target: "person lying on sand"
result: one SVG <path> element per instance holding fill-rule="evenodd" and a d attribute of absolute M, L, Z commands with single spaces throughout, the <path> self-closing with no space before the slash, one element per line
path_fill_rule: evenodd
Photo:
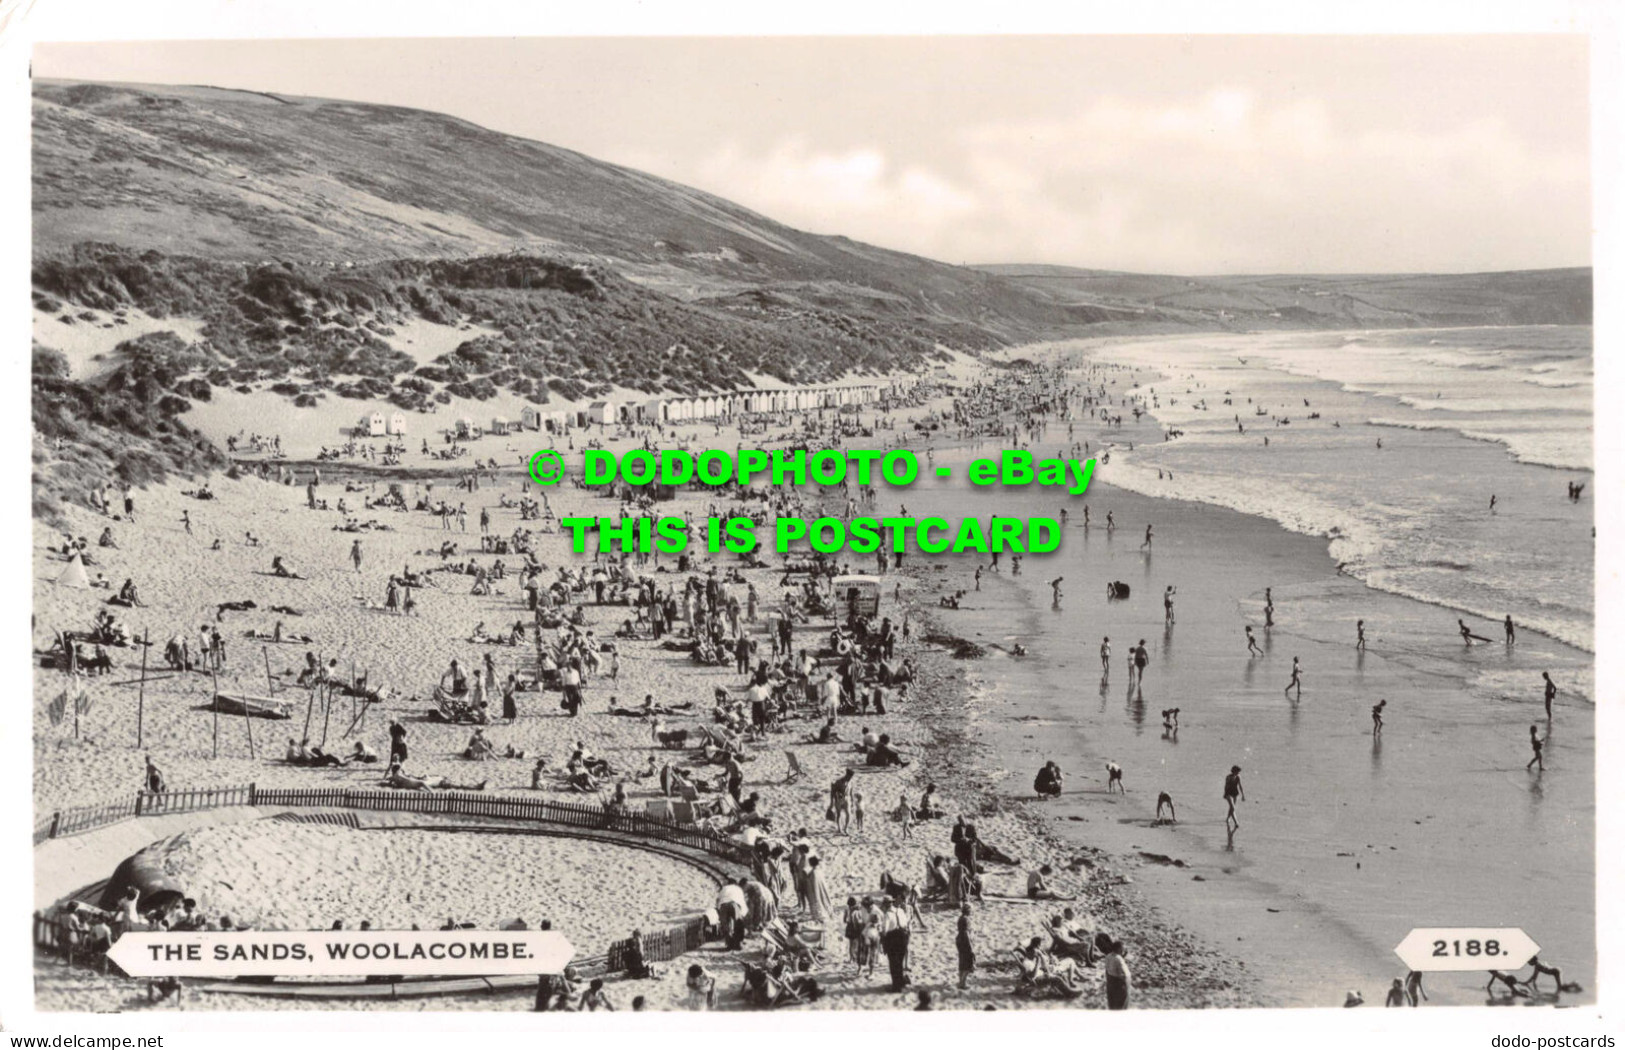
<path fill-rule="evenodd" d="M 457 785 L 442 777 L 415 777 L 405 773 L 398 762 L 391 763 L 382 781 L 386 787 L 405 790 L 451 790 L 484 791 L 489 781 L 484 780 L 472 785 Z"/>
<path fill-rule="evenodd" d="M 281 578 L 294 579 L 303 579 L 303 577 L 289 570 L 284 564 L 280 556 L 274 556 L 271 568 L 271 575 Z"/>

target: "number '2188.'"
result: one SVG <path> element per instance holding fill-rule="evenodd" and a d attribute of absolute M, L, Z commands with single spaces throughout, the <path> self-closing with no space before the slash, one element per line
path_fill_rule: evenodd
<path fill-rule="evenodd" d="M 1494 939 L 1484 940 L 1471 939 L 1467 940 L 1433 940 L 1432 957 L 1475 957 L 1479 956 L 1496 957 L 1502 954 L 1500 943 Z"/>

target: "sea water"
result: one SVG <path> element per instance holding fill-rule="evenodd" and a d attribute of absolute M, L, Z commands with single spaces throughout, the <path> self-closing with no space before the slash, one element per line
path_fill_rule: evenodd
<path fill-rule="evenodd" d="M 935 453 L 956 477 L 924 479 L 907 498 L 915 514 L 1054 516 L 1066 505 L 1070 522 L 1059 552 L 1027 558 L 1020 579 L 986 573 L 979 593 L 969 575 L 982 556 L 930 556 L 923 596 L 966 589 L 961 609 L 936 611 L 947 630 L 989 646 L 986 659 L 967 665 L 973 732 L 989 777 L 1012 799 L 1030 798 L 1032 773 L 1051 758 L 1069 772 L 1068 796 L 1041 805 L 1079 842 L 1144 848 L 1189 860 L 1215 905 L 1262 895 L 1285 911 L 1256 917 L 1282 931 L 1304 1003 L 1326 1005 L 1350 985 L 1377 992 L 1404 969 L 1390 951 L 1413 926 L 1521 925 L 1589 991 L 1594 983 L 1594 768 L 1590 501 L 1568 502 L 1565 482 L 1589 479 L 1589 338 L 1574 328 L 1321 335 L 1209 336 L 1090 347 L 1090 359 L 1131 366 L 1104 378 L 1126 421 L 1121 432 L 1079 419 L 1075 439 L 1112 453 L 1084 498 L 1033 489 L 988 491 L 966 487 L 958 465 L 1000 446 Z M 1219 787 L 1230 764 L 1242 764 L 1249 797 L 1237 835 L 1226 836 Z M 1429 980 L 1439 1002 L 1482 1002 L 1482 980 L 1466 974 Z M 1152 655 L 1143 689 L 1129 689 L 1125 654 L 1142 637 Z M 1181 807 L 1178 828 L 1150 828 L 1157 793 L 1167 790 Z M 1530 724 L 1548 738 L 1546 773 L 1526 770 Z M 1035 436 L 1033 450 L 1051 455 L 1069 442 L 1064 421 Z M 1104 796 L 1104 761 L 1123 765 L 1131 794 Z M 1551 723 L 1541 707 L 1541 670 L 1550 671 L 1562 691 Z M 1155 418 L 1136 426 L 1121 401 L 1131 391 L 1152 401 Z M 1293 656 L 1307 668 L 1302 701 L 1283 695 Z M 1310 929 L 1340 929 L 1353 950 L 1331 951 Z M 1505 646 L 1498 621 L 1509 612 L 1522 628 L 1516 646 Z M 1517 441 L 1552 421 L 1541 456 Z M 1465 645 L 1455 630 L 1458 616 L 1492 642 Z M 1176 625 L 1164 627 L 1161 595 L 1175 585 Z M 1373 735 L 1370 707 L 1388 698 L 1385 733 Z M 1253 624 L 1265 656 L 1247 654 L 1242 625 Z M 1181 707 L 1180 732 L 1162 730 L 1162 709 Z M 1272 587 L 1276 627 L 1264 628 L 1263 588 Z M 1370 652 L 1355 653 L 1355 621 L 1366 620 Z M 1106 599 L 1109 580 L 1132 584 L 1128 601 Z M 1097 647 L 1112 637 L 1111 673 L 1102 675 Z M 1063 576 L 1061 603 L 1052 603 L 1049 580 Z M 1152 548 L 1141 549 L 1147 523 L 1156 527 Z M 1164 442 L 1158 424 L 1185 432 Z"/>
<path fill-rule="evenodd" d="M 1155 399 L 1154 418 L 1181 437 L 1113 448 L 1109 481 L 1145 494 L 1192 499 L 1265 516 L 1295 531 L 1332 539 L 1332 555 L 1351 574 L 1373 586 L 1498 621 L 1510 613 L 1516 622 L 1593 652 L 1592 363 L 1590 327 L 1547 326 L 1322 333 L 1276 333 L 1142 340 L 1101 347 L 1094 358 L 1133 367 L 1137 382 L 1124 377 L 1109 392 Z M 1567 500 L 1570 481 L 1588 485 L 1581 502 Z"/>

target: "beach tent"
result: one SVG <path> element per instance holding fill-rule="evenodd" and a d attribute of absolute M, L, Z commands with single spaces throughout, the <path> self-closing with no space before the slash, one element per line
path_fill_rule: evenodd
<path fill-rule="evenodd" d="M 489 432 L 495 435 L 504 435 L 508 433 L 509 427 L 509 422 L 507 418 L 502 416 L 494 416 L 492 420 Z"/>
<path fill-rule="evenodd" d="M 82 589 L 89 589 L 90 582 L 80 556 L 76 553 L 56 579 L 56 584 Z"/>

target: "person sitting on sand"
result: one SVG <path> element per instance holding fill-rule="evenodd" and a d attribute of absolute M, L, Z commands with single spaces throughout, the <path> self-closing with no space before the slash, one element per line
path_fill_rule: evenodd
<path fill-rule="evenodd" d="M 485 736 L 482 728 L 475 728 L 463 753 L 464 758 L 475 761 L 484 761 L 496 758 L 495 748 Z"/>
<path fill-rule="evenodd" d="M 378 761 L 378 755 L 362 741 L 357 739 L 354 744 L 354 749 L 348 761 L 366 764 L 372 764 Z"/>
<path fill-rule="evenodd" d="M 99 539 L 98 543 L 100 547 L 104 548 L 119 549 L 117 544 L 112 536 L 111 527 L 107 526 L 104 530 Z"/>
<path fill-rule="evenodd" d="M 945 815 L 945 811 L 939 804 L 936 796 L 937 790 L 935 783 L 928 783 L 920 799 L 919 804 L 914 813 L 917 820 L 930 820 L 939 818 Z"/>
<path fill-rule="evenodd" d="M 892 766 L 905 767 L 910 763 L 903 758 L 900 752 L 891 746 L 889 734 L 881 734 L 875 746 L 869 752 L 867 758 L 867 765 L 877 767 L 888 767 Z"/>
<path fill-rule="evenodd" d="M 1029 872 L 1027 880 L 1027 899 L 1032 900 L 1067 900 L 1074 899 L 1060 894 L 1048 885 L 1048 877 L 1054 873 L 1050 865 L 1042 865 L 1036 870 Z"/>
<path fill-rule="evenodd" d="M 110 599 L 113 603 L 134 607 L 142 607 L 146 604 L 140 600 L 137 589 L 131 578 L 127 578 L 115 599 Z"/>

